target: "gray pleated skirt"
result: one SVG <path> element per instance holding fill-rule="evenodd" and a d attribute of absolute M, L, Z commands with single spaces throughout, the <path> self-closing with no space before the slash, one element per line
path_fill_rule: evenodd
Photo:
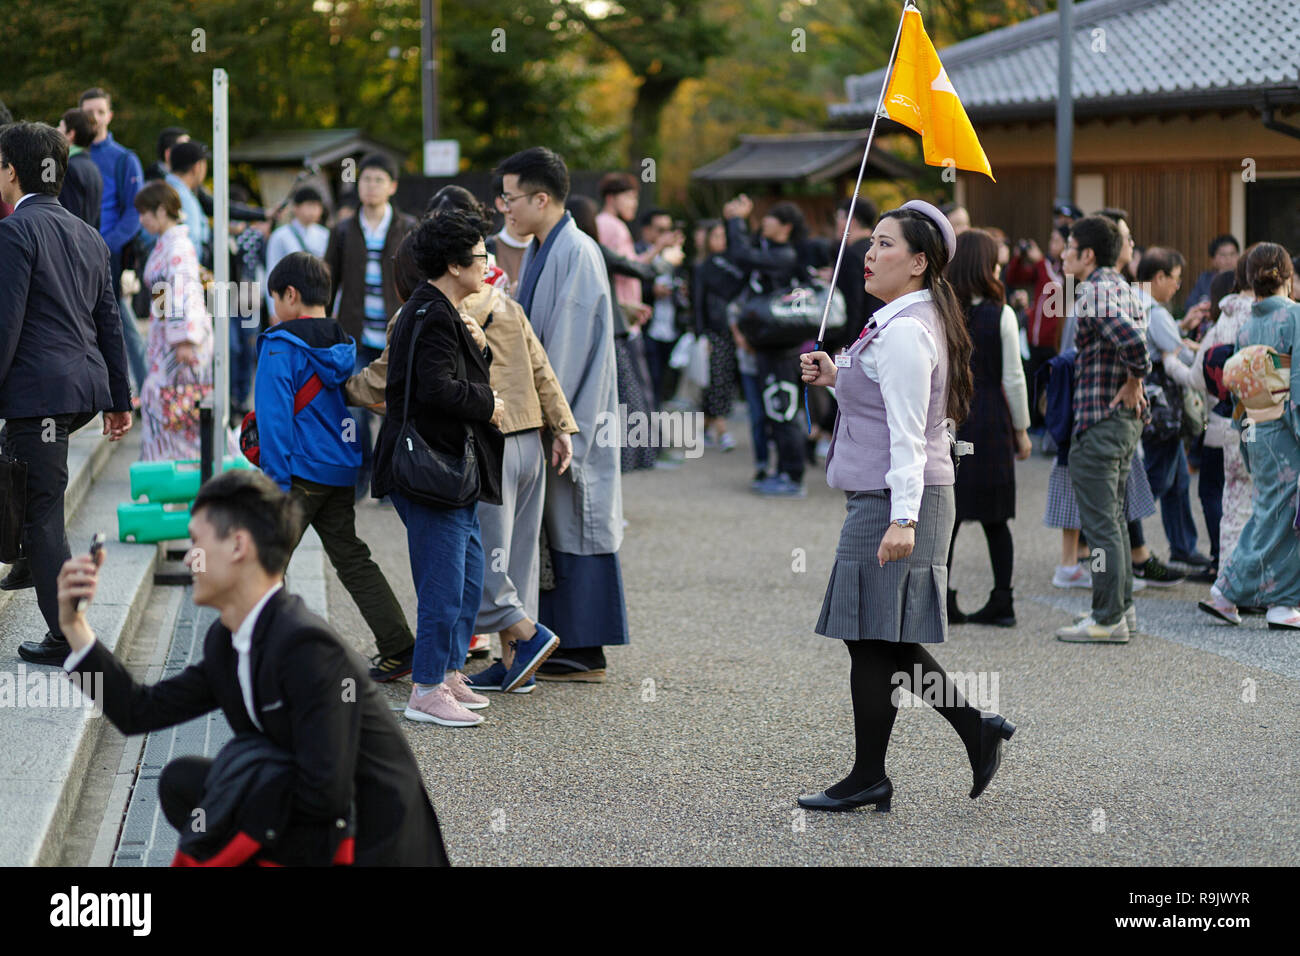
<path fill-rule="evenodd" d="M 876 554 L 890 521 L 891 501 L 889 490 L 847 493 L 847 513 L 815 633 L 842 640 L 880 640 L 894 642 L 939 643 L 946 640 L 947 555 L 955 519 L 954 486 L 926 486 L 923 493 L 912 555 L 905 560 L 890 562 L 880 568 Z"/>

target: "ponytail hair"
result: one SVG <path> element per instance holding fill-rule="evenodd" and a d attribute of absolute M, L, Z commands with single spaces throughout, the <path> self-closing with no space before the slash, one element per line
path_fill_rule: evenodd
<path fill-rule="evenodd" d="M 923 253 L 926 258 L 926 270 L 922 277 L 923 286 L 930 292 L 945 335 L 948 355 L 948 377 L 945 415 L 960 426 L 968 416 L 973 394 L 973 378 L 970 363 L 973 347 L 964 312 L 953 288 L 945 276 L 949 258 L 945 241 L 938 227 L 930 218 L 915 210 L 901 208 L 885 212 L 880 219 L 891 218 L 898 219 L 904 239 L 912 253 Z"/>

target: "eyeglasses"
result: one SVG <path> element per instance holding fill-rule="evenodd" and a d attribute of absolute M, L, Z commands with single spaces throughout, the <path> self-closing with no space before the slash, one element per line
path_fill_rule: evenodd
<path fill-rule="evenodd" d="M 489 260 L 489 253 L 484 253 L 482 254 L 470 254 L 470 258 L 482 258 L 485 262 Z"/>
<path fill-rule="evenodd" d="M 516 200 L 522 198 L 530 197 L 544 190 L 535 190 L 526 193 L 518 194 L 512 196 L 506 193 L 501 193 L 498 198 L 507 206 L 511 205 Z"/>

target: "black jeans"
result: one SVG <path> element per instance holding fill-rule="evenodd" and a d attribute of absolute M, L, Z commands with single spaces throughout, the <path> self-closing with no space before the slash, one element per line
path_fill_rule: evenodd
<path fill-rule="evenodd" d="M 798 354 L 792 353 L 757 351 L 756 360 L 764 410 L 770 433 L 777 449 L 778 471 L 796 482 L 802 481 L 806 460 L 806 425 L 800 414 L 803 385 L 800 376 Z"/>
<path fill-rule="evenodd" d="M 96 414 L 87 412 L 74 414 L 8 420 L 0 437 L 0 445 L 8 456 L 25 462 L 27 466 L 27 497 L 23 537 L 23 554 L 28 560 L 41 613 L 52 635 L 60 637 L 57 592 L 57 578 L 63 564 L 71 555 L 65 529 L 64 496 L 68 480 L 68 437 L 94 418 Z"/>
<path fill-rule="evenodd" d="M 406 651 L 415 644 L 401 607 L 383 573 L 373 560 L 368 547 L 356 534 L 354 490 L 351 486 L 329 486 L 294 476 L 291 480 L 291 497 L 302 507 L 303 527 L 310 525 L 317 531 L 328 558 L 374 635 L 379 653 L 386 657 Z"/>

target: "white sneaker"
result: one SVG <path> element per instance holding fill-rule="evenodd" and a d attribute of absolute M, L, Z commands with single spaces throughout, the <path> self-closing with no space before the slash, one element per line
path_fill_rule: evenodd
<path fill-rule="evenodd" d="M 1266 618 L 1269 629 L 1294 630 L 1300 630 L 1300 608 L 1284 606 L 1273 606 L 1268 608 Z"/>
<path fill-rule="evenodd" d="M 1091 572 L 1081 564 L 1077 563 L 1072 566 L 1057 566 L 1052 581 L 1053 586 L 1060 588 L 1073 588 L 1092 589 Z"/>
<path fill-rule="evenodd" d="M 1129 639 L 1129 630 L 1123 616 L 1116 624 L 1109 626 L 1099 625 L 1089 614 L 1076 624 L 1058 629 L 1055 634 L 1058 640 L 1068 642 L 1091 643 L 1127 643 Z"/>
<path fill-rule="evenodd" d="M 1136 610 L 1134 605 L 1130 605 L 1124 613 L 1124 621 L 1129 631 L 1130 635 L 1138 633 Z M 1074 622 L 1076 625 L 1091 617 L 1090 611 L 1074 615 Z"/>

